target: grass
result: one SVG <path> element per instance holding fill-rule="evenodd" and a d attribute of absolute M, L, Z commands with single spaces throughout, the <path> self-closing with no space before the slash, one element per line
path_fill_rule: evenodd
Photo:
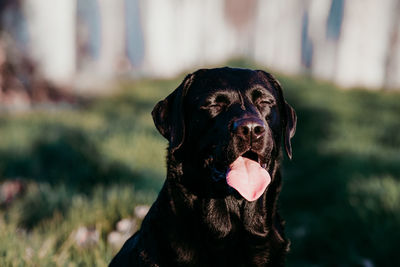
<path fill-rule="evenodd" d="M 150 112 L 155 103 L 164 97 L 178 85 L 182 77 L 169 80 L 144 80 L 122 83 L 113 95 L 96 99 L 84 106 L 72 109 L 38 110 L 27 113 L 0 115 L 0 180 L 19 179 L 26 183 L 25 194 L 0 210 L 0 266 L 106 266 L 116 251 L 107 244 L 107 236 L 120 218 L 133 217 L 134 207 L 139 204 L 151 204 L 163 182 L 165 174 L 165 150 L 167 143 L 158 133 L 153 125 Z M 398 266 L 400 262 L 397 246 L 400 235 L 400 127 L 400 94 L 359 90 L 341 90 L 331 84 L 304 77 L 288 77 L 279 75 L 286 97 L 298 113 L 298 129 L 293 141 L 294 160 L 285 159 L 283 167 L 284 185 L 280 200 L 280 208 L 286 221 L 286 232 L 292 243 L 287 266 L 365 266 L 370 263 L 376 266 Z M 73 234 L 81 226 L 93 227 L 101 234 L 97 245 L 83 248 L 76 245 Z M 230 64 L 244 66 L 241 61 Z"/>
<path fill-rule="evenodd" d="M 337 266 L 362 266 L 369 262 L 377 266 L 398 266 L 400 261 L 395 244 L 400 237 L 400 135 L 396 134 L 400 131 L 400 94 L 354 90 L 347 91 L 339 90 L 332 85 L 310 80 L 306 78 L 292 79 L 283 78 L 282 82 L 286 88 L 286 94 L 295 107 L 299 116 L 298 129 L 293 148 L 295 155 L 293 162 L 285 162 L 285 183 L 281 198 L 281 204 L 287 224 L 288 235 L 292 241 L 292 250 L 288 261 L 294 266 L 324 265 Z"/>

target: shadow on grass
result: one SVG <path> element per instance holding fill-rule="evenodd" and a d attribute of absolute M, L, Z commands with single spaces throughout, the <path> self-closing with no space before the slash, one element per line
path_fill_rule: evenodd
<path fill-rule="evenodd" d="M 400 235 L 400 185 L 400 158 L 374 156 L 370 154 L 352 153 L 345 149 L 339 149 L 334 152 L 325 149 L 326 145 L 340 137 L 332 135 L 339 130 L 333 127 L 342 127 L 340 123 L 343 118 L 338 116 L 327 101 L 326 105 L 313 105 L 299 92 L 289 90 L 290 102 L 295 108 L 298 115 L 298 128 L 293 142 L 294 160 L 284 162 L 284 185 L 280 200 L 283 216 L 287 222 L 287 234 L 292 243 L 288 259 L 288 266 L 309 266 L 315 264 L 319 266 L 365 266 L 369 263 L 379 266 L 398 266 L 400 262 L 397 246 Z M 375 127 L 382 127 L 383 136 L 380 140 L 382 149 L 391 144 L 398 145 L 398 138 L 392 134 L 400 131 L 400 126 L 395 123 L 387 124 L 377 121 Z M 357 109 L 362 109 L 364 105 L 362 95 L 353 103 Z M 367 118 L 360 124 L 374 122 Z M 391 198 L 386 197 L 390 189 L 393 193 Z M 331 92 L 326 91 L 328 99 Z M 343 132 L 349 129 L 338 129 Z M 364 116 L 368 116 L 367 110 Z M 339 101 L 334 103 L 340 105 Z"/>
<path fill-rule="evenodd" d="M 103 159 L 96 147 L 90 140 L 85 133 L 79 130 L 57 126 L 40 136 L 34 141 L 28 153 L 19 154 L 12 151 L 0 151 L 0 177 L 14 178 L 21 179 L 31 185 L 22 202 L 17 205 L 19 210 L 16 220 L 18 225 L 24 228 L 31 229 L 44 220 L 53 216 L 55 211 L 63 214 L 68 210 L 72 196 L 78 194 L 91 195 L 96 186 L 108 186 L 114 184 L 133 186 L 138 190 L 153 191 L 159 181 L 155 181 L 156 175 L 149 170 L 145 173 L 136 173 L 126 166 L 118 162 L 111 162 Z"/>
<path fill-rule="evenodd" d="M 60 127 L 41 136 L 34 141 L 29 153 L 21 155 L 6 151 L 0 152 L 2 177 L 19 177 L 32 178 L 39 182 L 46 182 L 52 185 L 63 183 L 68 187 L 74 188 L 79 191 L 85 191 L 89 189 L 94 185 L 99 183 L 106 184 L 116 182 L 122 182 L 136 176 L 128 168 L 116 163 L 107 163 L 102 159 L 97 150 L 95 145 L 90 141 L 84 133 L 78 130 Z"/>

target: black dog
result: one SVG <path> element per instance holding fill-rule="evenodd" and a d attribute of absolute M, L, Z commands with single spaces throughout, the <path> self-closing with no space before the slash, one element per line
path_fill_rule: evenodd
<path fill-rule="evenodd" d="M 284 237 L 283 225 L 276 208 L 277 198 L 281 188 L 280 161 L 282 156 L 281 145 L 283 140 L 288 157 L 292 157 L 291 139 L 295 133 L 296 123 L 296 115 L 294 110 L 284 99 L 280 85 L 271 74 L 258 70 L 220 68 L 218 69 L 201 69 L 187 76 L 179 87 L 165 99 L 157 104 L 152 113 L 155 125 L 161 134 L 169 140 L 167 164 L 167 178 L 156 201 L 145 218 L 139 231 L 125 243 L 122 249 L 111 262 L 111 266 L 282 266 L 289 243 Z"/>

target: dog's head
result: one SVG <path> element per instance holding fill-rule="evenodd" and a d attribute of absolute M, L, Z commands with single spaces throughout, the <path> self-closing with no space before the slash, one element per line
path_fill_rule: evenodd
<path fill-rule="evenodd" d="M 187 164 L 198 173 L 208 173 L 207 178 L 211 178 L 217 185 L 222 183 L 235 189 L 245 198 L 250 201 L 257 199 L 265 190 L 269 183 L 277 161 L 280 155 L 282 137 L 288 158 L 292 157 L 291 139 L 295 133 L 296 125 L 296 115 L 294 110 L 285 100 L 283 96 L 281 86 L 271 74 L 258 70 L 220 68 L 218 69 L 203 69 L 187 76 L 177 89 L 156 105 L 152 113 L 155 124 L 160 133 L 169 141 L 169 151 L 171 159 Z"/>

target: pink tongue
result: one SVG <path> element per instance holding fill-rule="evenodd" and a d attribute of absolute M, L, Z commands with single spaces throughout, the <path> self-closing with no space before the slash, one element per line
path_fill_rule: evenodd
<path fill-rule="evenodd" d="M 261 167 L 259 163 L 250 159 L 240 156 L 231 164 L 229 172 L 227 174 L 227 183 L 232 187 L 238 191 L 246 200 L 251 201 L 257 200 L 264 192 L 266 188 L 269 184 L 271 180 L 269 173 L 265 169 Z"/>

